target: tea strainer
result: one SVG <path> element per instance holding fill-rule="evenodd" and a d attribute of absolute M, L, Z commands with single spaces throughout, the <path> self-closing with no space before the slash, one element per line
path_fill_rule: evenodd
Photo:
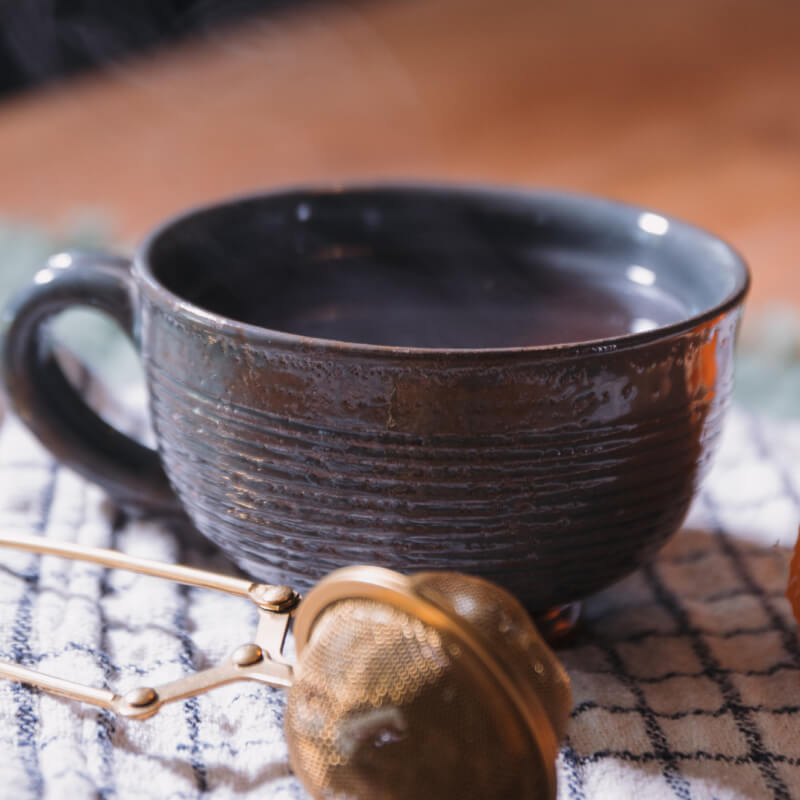
<path fill-rule="evenodd" d="M 407 576 L 378 567 L 353 565 L 325 576 L 302 600 L 290 587 L 261 584 L 201 570 L 33 536 L 0 537 L 0 545 L 98 563 L 249 598 L 258 607 L 258 625 L 252 641 L 237 647 L 226 662 L 157 687 L 141 686 L 120 695 L 108 689 L 88 687 L 11 663 L 0 663 L 0 676 L 27 683 L 52 693 L 94 704 L 135 720 L 150 717 L 165 703 L 186 698 L 237 680 L 254 680 L 288 690 L 285 730 L 292 768 L 313 797 L 329 800 L 408 800 L 412 798 L 537 800 L 556 796 L 555 760 L 571 704 L 569 678 L 520 604 L 505 590 L 480 578 L 454 573 L 423 573 Z M 293 618 L 297 653 L 295 665 L 284 658 L 283 645 Z"/>

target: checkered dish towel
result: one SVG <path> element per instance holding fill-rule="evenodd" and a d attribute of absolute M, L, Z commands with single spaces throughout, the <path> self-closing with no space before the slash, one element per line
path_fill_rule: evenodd
<path fill-rule="evenodd" d="M 560 800 L 784 798 L 800 797 L 800 644 L 784 591 L 800 506 L 800 423 L 767 421 L 734 409 L 713 472 L 686 523 L 653 563 L 586 603 L 584 629 L 572 648 L 558 651 L 573 681 L 575 706 L 558 764 Z M 151 720 L 131 721 L 0 679 L 0 798 L 214 798 L 302 798 L 306 795 L 290 771 L 282 730 L 284 693 L 254 683 L 242 682 L 164 708 Z M 221 661 L 236 645 L 251 639 L 256 613 L 247 601 L 123 571 L 0 549 L 0 657 L 81 682 L 120 689 L 166 681 Z M 229 568 L 201 542 L 187 542 L 151 523 L 127 522 L 109 506 L 101 490 L 56 463 L 13 417 L 6 414 L 0 427 L 0 518 L 3 533 L 30 533 L 225 571 Z M 98 404 L 106 402 L 96 385 L 89 390 Z"/>

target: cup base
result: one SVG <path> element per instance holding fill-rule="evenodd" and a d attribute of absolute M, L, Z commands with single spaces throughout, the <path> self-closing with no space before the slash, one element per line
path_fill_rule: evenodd
<path fill-rule="evenodd" d="M 568 646 L 574 640 L 581 615 L 582 605 L 579 600 L 571 603 L 555 606 L 534 616 L 534 621 L 538 629 L 549 645 L 555 648 Z"/>

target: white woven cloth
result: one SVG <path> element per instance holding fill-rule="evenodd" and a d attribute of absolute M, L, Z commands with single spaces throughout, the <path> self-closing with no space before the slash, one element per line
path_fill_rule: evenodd
<path fill-rule="evenodd" d="M 800 506 L 800 423 L 770 422 L 736 412 L 731 417 L 714 471 L 686 524 L 651 565 L 586 603 L 583 630 L 573 646 L 559 652 L 573 680 L 575 707 L 559 762 L 560 800 L 800 798 L 800 644 L 784 591 Z M 283 693 L 246 682 L 164 708 L 156 717 L 142 722 L 117 719 L 105 711 L 48 696 L 21 685 L 0 680 L 0 798 L 138 798 L 303 798 L 305 793 L 290 772 L 282 730 Z M 162 682 L 216 662 L 251 636 L 256 618 L 247 601 L 92 565 L 0 549 L 0 657 L 74 680 L 117 689 Z M 12 416 L 6 415 L 0 427 L 0 531 L 41 535 L 171 561 L 227 570 L 201 543 L 188 545 L 154 524 L 126 522 L 107 504 L 101 491 L 55 463 Z"/>
<path fill-rule="evenodd" d="M 785 592 L 791 551 L 796 538 L 800 511 L 800 423 L 770 421 L 735 411 L 730 417 L 715 466 L 686 523 L 650 565 L 592 599 L 586 606 L 586 625 L 580 640 L 570 650 L 559 653 L 572 678 L 575 703 L 566 744 L 560 756 L 560 799 L 585 800 L 620 798 L 676 798 L 683 800 L 724 800 L 735 798 L 800 798 L 800 640 Z"/>

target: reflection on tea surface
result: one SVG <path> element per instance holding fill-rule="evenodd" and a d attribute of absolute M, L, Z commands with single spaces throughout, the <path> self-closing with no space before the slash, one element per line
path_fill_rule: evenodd
<path fill-rule="evenodd" d="M 250 289 L 224 281 L 215 282 L 193 298 L 195 302 L 218 313 L 259 326 L 311 337 L 371 344 L 411 347 L 474 348 L 520 347 L 588 341 L 644 331 L 678 321 L 689 315 L 685 306 L 657 286 L 646 286 L 629 279 L 622 271 L 606 275 L 593 263 L 590 268 L 568 268 L 543 261 L 511 269 L 495 262 L 490 270 L 466 269 L 457 275 L 418 263 L 405 266 L 361 258 L 325 259 L 296 268 L 296 277 L 282 270 L 275 276 L 265 271 L 252 277 Z"/>
<path fill-rule="evenodd" d="M 554 214 L 532 215 L 528 206 L 481 207 L 474 197 L 420 192 L 410 195 L 365 192 L 304 198 L 302 194 L 244 201 L 184 220 L 156 245 L 151 257 L 155 273 L 167 288 L 207 310 L 245 323 L 306 336 L 368 344 L 408 347 L 469 348 L 518 347 L 583 342 L 645 331 L 685 319 L 695 313 L 683 296 L 681 275 L 664 268 L 667 252 L 643 241 L 629 240 L 598 223 L 584 228 Z"/>

